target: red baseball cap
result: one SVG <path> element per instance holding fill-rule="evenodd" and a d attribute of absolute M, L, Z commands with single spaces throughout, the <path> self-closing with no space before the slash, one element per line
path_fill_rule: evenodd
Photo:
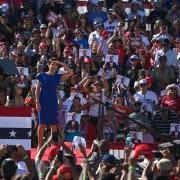
<path fill-rule="evenodd" d="M 91 58 L 86 57 L 85 56 L 84 61 L 85 63 L 89 63 L 93 61 L 90 59 Z"/>
<path fill-rule="evenodd" d="M 43 49 L 47 47 L 46 43 L 44 42 L 42 42 L 38 45 L 40 46 L 38 47 Z"/>
<path fill-rule="evenodd" d="M 147 80 L 148 84 L 153 84 L 154 80 L 155 79 L 151 76 L 147 76 L 145 79 Z"/>
<path fill-rule="evenodd" d="M 68 165 L 64 164 L 60 166 L 57 171 L 57 175 L 58 177 L 61 176 L 65 175 L 67 173 L 71 175 L 71 180 L 73 177 L 73 175 L 71 167 Z"/>
<path fill-rule="evenodd" d="M 54 175 L 52 179 L 53 180 L 59 180 L 58 175 Z"/>
<path fill-rule="evenodd" d="M 152 159 L 153 158 L 152 149 L 153 151 L 152 146 L 151 144 L 137 144 L 134 149 L 134 158 L 138 159 L 140 155 L 145 155 L 148 159 Z"/>
<path fill-rule="evenodd" d="M 59 145 L 53 145 L 48 151 L 47 157 L 48 155 L 48 160 L 50 160 L 50 161 L 54 159 L 54 157 L 58 154 L 58 150 L 59 150 L 61 146 Z"/>
<path fill-rule="evenodd" d="M 107 39 L 109 35 L 108 31 L 104 30 L 103 30 L 101 34 L 102 37 L 106 39 Z"/>
<path fill-rule="evenodd" d="M 64 175 L 66 173 L 70 173 L 73 177 L 73 175 L 71 167 L 65 164 L 64 164 L 60 166 L 57 171 L 57 175 L 55 175 L 53 176 L 53 180 L 58 180 L 59 179 L 59 175 Z"/>
<path fill-rule="evenodd" d="M 68 173 L 72 174 L 72 170 L 70 166 L 65 164 L 64 164 L 60 166 L 57 171 L 57 174 L 63 174 Z"/>

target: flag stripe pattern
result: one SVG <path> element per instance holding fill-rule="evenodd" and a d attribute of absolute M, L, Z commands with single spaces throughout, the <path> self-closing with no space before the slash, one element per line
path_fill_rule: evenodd
<path fill-rule="evenodd" d="M 26 127 L 27 128 L 31 128 L 31 123 L 30 118 L 26 117 L 0 117 L 0 128 L 12 128 L 10 127 L 15 128 L 22 128 Z"/>
<path fill-rule="evenodd" d="M 31 139 L 31 129 L 29 128 L 0 128 L 0 138 L 3 139 Z"/>
<path fill-rule="evenodd" d="M 0 107 L 0 116 L 4 116 L 11 117 L 9 116 L 14 117 L 30 117 L 31 115 L 31 108 L 27 107 L 20 107 L 16 108 L 12 107 L 2 107 L 4 106 Z"/>
<path fill-rule="evenodd" d="M 32 134 L 31 133 L 32 129 L 31 110 L 32 109 L 24 108 L 14 108 L 0 107 L 0 144 L 6 144 L 13 145 L 20 144 L 24 146 L 26 150 L 32 149 L 31 148 L 31 138 Z"/>

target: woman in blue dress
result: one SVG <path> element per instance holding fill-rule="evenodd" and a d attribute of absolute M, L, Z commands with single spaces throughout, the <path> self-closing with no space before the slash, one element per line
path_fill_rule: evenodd
<path fill-rule="evenodd" d="M 58 123 L 57 119 L 58 105 L 57 88 L 60 82 L 61 81 L 65 80 L 73 75 L 73 71 L 69 68 L 68 68 L 66 64 L 54 60 L 50 60 L 49 65 L 49 69 L 47 72 L 39 73 L 37 76 L 38 82 L 36 88 L 35 94 L 36 98 L 36 108 L 38 112 L 38 147 L 39 149 L 42 145 L 43 141 L 43 136 L 45 128 L 48 126 L 50 127 L 52 132 L 53 132 L 57 131 L 57 127 Z M 63 66 L 65 70 L 65 73 L 61 75 L 62 74 L 58 74 L 59 66 Z"/>

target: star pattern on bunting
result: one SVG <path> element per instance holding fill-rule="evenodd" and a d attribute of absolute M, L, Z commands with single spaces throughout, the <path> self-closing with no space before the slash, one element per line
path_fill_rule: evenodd
<path fill-rule="evenodd" d="M 30 128 L 1 128 L 0 126 L 0 139 L 31 139 L 32 135 L 32 129 Z"/>
<path fill-rule="evenodd" d="M 32 136 L 32 134 L 31 129 L 28 133 L 27 131 L 28 137 L 28 138 Z"/>
<path fill-rule="evenodd" d="M 14 137 L 15 138 L 17 133 L 18 132 L 16 132 L 12 129 L 13 130 L 9 132 L 10 134 L 10 138 Z"/>

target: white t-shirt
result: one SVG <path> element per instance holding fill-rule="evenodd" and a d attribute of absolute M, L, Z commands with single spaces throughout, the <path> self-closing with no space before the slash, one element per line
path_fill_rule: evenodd
<path fill-rule="evenodd" d="M 163 55 L 165 55 L 167 58 L 167 65 L 172 65 L 176 67 L 178 63 L 177 60 L 177 54 L 174 50 L 170 49 L 167 51 L 165 53 L 163 49 L 156 51 L 155 56 L 155 63 L 158 64 L 159 64 L 159 57 Z"/>
<path fill-rule="evenodd" d="M 18 168 L 16 172 L 17 175 L 22 174 L 24 174 L 29 173 L 25 162 L 23 161 L 19 161 L 17 164 Z"/>
<path fill-rule="evenodd" d="M 134 96 L 136 102 L 137 101 L 142 103 L 141 108 L 142 106 L 142 112 L 148 112 L 153 113 L 154 111 L 154 105 L 157 105 L 158 103 L 158 99 L 156 94 L 152 91 L 149 91 L 149 90 L 144 94 L 142 94 L 142 91 L 137 92 Z"/>
<path fill-rule="evenodd" d="M 95 36 L 96 41 L 99 43 L 101 37 L 97 31 L 92 31 L 94 32 L 90 33 L 88 40 L 89 45 L 91 45 L 92 42 Z"/>
<path fill-rule="evenodd" d="M 112 21 L 114 22 L 109 22 L 109 20 L 106 20 L 104 23 L 104 27 L 106 30 L 107 31 L 111 34 L 112 34 L 117 27 L 118 23 L 118 21 L 116 20 Z"/>

